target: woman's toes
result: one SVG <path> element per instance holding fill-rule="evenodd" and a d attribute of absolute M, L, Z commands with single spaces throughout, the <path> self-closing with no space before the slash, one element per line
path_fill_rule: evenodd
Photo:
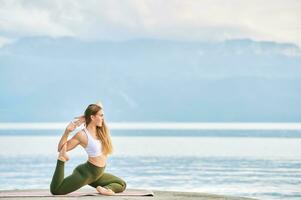
<path fill-rule="evenodd" d="M 96 188 L 99 193 L 105 195 L 113 195 L 116 193 L 110 189 L 107 189 L 103 187 L 99 186 L 96 187 L 98 188 Z"/>
<path fill-rule="evenodd" d="M 58 157 L 60 157 L 57 159 L 64 161 L 64 162 L 69 160 L 69 157 L 66 153 L 67 149 L 67 145 L 65 144 L 64 144 L 60 152 Z"/>
<path fill-rule="evenodd" d="M 107 189 L 109 195 L 114 195 L 116 193 L 110 189 Z"/>

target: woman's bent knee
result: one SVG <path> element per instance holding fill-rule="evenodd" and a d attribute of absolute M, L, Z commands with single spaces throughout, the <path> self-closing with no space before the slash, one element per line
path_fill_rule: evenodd
<path fill-rule="evenodd" d="M 50 191 L 52 195 L 63 195 L 67 194 L 67 193 L 56 189 L 50 188 Z"/>
<path fill-rule="evenodd" d="M 53 195 L 57 195 L 57 191 L 51 188 L 50 189 L 50 193 Z"/>
<path fill-rule="evenodd" d="M 127 185 L 125 181 L 122 181 L 122 185 L 121 183 L 122 187 L 123 192 L 126 188 L 127 186 Z"/>
<path fill-rule="evenodd" d="M 50 192 L 53 196 L 54 194 L 55 196 L 56 192 L 55 188 L 51 185 L 50 188 Z"/>

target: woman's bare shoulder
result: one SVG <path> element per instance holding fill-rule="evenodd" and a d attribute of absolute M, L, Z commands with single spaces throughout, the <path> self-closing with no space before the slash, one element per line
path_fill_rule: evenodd
<path fill-rule="evenodd" d="M 75 135 L 76 138 L 79 142 L 82 147 L 85 147 L 87 144 L 87 139 L 85 134 L 83 130 L 79 130 L 81 131 L 78 131 Z"/>
<path fill-rule="evenodd" d="M 83 130 L 79 130 L 81 131 L 78 131 L 75 135 L 76 138 L 81 141 L 85 140 L 85 134 Z"/>

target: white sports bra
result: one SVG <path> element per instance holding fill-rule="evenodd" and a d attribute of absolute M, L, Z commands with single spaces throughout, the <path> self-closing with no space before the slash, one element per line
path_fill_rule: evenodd
<path fill-rule="evenodd" d="M 86 126 L 84 129 L 83 127 L 83 130 L 86 134 L 88 139 L 88 143 L 86 148 L 85 149 L 85 150 L 87 153 L 89 157 L 96 157 L 102 155 L 102 150 L 101 152 L 102 146 L 101 141 L 99 140 L 94 139 L 87 129 Z"/>

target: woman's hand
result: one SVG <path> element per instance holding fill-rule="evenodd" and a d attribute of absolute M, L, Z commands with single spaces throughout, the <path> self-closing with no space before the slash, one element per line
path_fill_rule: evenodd
<path fill-rule="evenodd" d="M 75 120 L 71 121 L 66 128 L 66 131 L 69 132 L 73 132 L 74 130 L 85 122 L 85 117 L 83 116 L 82 116 L 75 117 Z"/>

